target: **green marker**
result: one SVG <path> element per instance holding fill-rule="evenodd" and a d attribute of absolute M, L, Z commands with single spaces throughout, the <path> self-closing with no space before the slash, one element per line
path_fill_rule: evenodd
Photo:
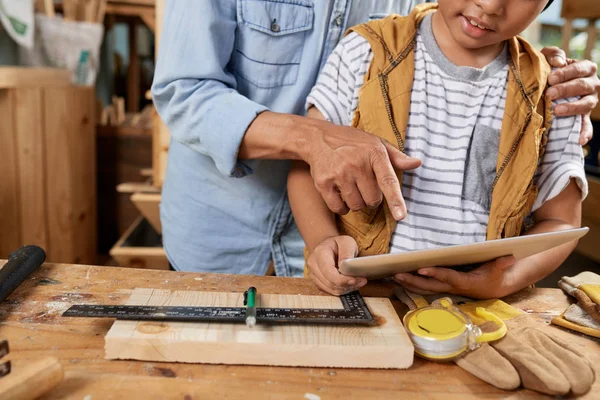
<path fill-rule="evenodd" d="M 247 326 L 251 328 L 256 324 L 256 308 L 255 304 L 256 296 L 256 292 L 257 292 L 255 287 L 250 287 L 244 294 L 244 305 L 247 305 L 246 312 L 246 316 L 245 321 Z"/>

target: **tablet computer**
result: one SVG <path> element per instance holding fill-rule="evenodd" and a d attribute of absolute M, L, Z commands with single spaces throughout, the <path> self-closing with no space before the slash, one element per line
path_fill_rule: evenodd
<path fill-rule="evenodd" d="M 373 279 L 391 276 L 397 273 L 406 272 L 412 272 L 424 267 L 436 266 L 441 267 L 454 267 L 464 265 L 479 264 L 505 256 L 513 256 L 518 260 L 552 248 L 580 238 L 588 232 L 588 227 L 574 229 L 493 240 L 462 245 L 457 245 L 425 250 L 418 250 L 401 253 L 360 257 L 344 260 L 339 269 L 342 274 L 350 276 L 359 276 Z"/>

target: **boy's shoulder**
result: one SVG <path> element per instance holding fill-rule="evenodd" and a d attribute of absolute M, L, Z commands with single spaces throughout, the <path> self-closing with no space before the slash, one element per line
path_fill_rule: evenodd
<path fill-rule="evenodd" d="M 415 6 L 409 15 L 405 16 L 397 14 L 391 14 L 383 18 L 369 21 L 351 28 L 346 32 L 354 31 L 366 37 L 377 36 L 383 40 L 395 38 L 410 37 L 416 33 L 418 26 L 425 16 L 433 12 L 438 8 L 437 3 L 426 3 Z"/>

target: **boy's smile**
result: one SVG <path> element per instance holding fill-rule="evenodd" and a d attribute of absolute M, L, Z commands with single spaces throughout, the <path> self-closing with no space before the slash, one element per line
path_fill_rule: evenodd
<path fill-rule="evenodd" d="M 468 65 L 476 67 L 483 67 L 493 60 L 500 52 L 504 45 L 504 41 L 518 35 L 531 24 L 547 4 L 549 0 L 438 0 L 439 9 L 433 19 L 433 27 L 436 40 L 446 56 L 457 65 Z"/>
<path fill-rule="evenodd" d="M 461 24 L 466 35 L 470 36 L 474 38 L 480 38 L 489 33 L 494 31 L 490 26 L 479 19 L 471 16 L 467 16 L 460 14 L 460 20 Z"/>

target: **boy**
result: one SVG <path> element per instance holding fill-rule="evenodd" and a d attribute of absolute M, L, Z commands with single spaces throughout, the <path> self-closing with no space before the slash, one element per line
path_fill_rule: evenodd
<path fill-rule="evenodd" d="M 374 134 L 395 145 L 409 157 L 416 158 L 414 170 L 398 174 L 407 208 L 407 215 L 399 215 L 384 204 L 374 209 L 355 199 L 342 197 L 352 213 L 334 217 L 318 194 L 306 165 L 296 162 L 287 180 L 291 207 L 307 247 L 307 264 L 312 279 L 319 288 L 335 295 L 354 290 L 366 284 L 366 279 L 343 276 L 336 270 L 343 259 L 357 256 L 409 251 L 516 236 L 527 230 L 526 234 L 556 231 L 580 226 L 581 200 L 587 193 L 582 152 L 578 142 L 581 117 L 552 118 L 553 103 L 544 95 L 550 69 L 543 57 L 516 35 L 523 31 L 548 4 L 548 0 L 440 0 L 438 4 L 417 6 L 408 17 L 392 16 L 355 27 L 338 45 L 308 98 L 309 116 L 326 119 L 341 125 L 350 125 Z M 556 269 L 574 248 L 574 242 L 519 261 L 506 257 L 485 264 L 468 274 L 445 268 L 422 268 L 417 275 L 399 274 L 395 278 L 399 284 L 416 293 L 446 292 L 479 298 L 502 297 L 534 283 Z"/>

